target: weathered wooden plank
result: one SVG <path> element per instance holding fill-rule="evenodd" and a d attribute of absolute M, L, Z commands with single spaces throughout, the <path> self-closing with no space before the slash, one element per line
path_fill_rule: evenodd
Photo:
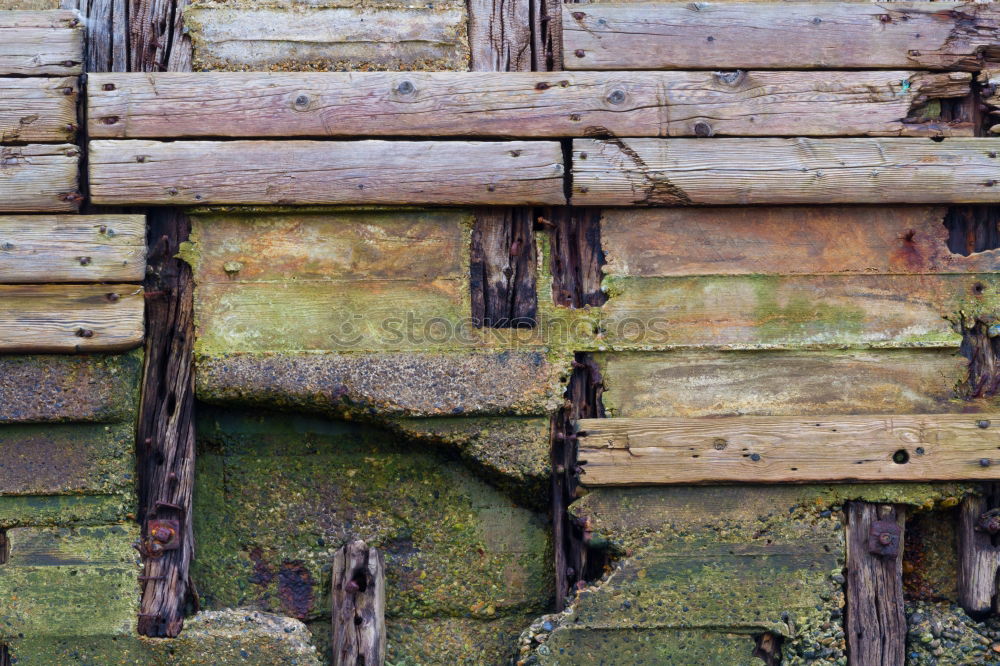
<path fill-rule="evenodd" d="M 83 29 L 77 12 L 60 10 L 39 12 L 23 11 L 0 11 L 0 75 L 42 76 L 47 75 L 75 75 L 81 73 L 84 52 Z"/>
<path fill-rule="evenodd" d="M 333 662 L 335 666 L 354 666 L 358 664 L 381 666 L 385 663 L 386 638 L 385 617 L 385 572 L 384 557 L 378 549 L 367 547 L 363 541 L 353 540 L 335 552 L 332 568 L 331 594 L 332 610 L 332 646 Z"/>
<path fill-rule="evenodd" d="M 143 215 L 25 216 L 0 216 L 0 283 L 118 282 L 141 282 L 145 275 L 146 240 L 145 219 Z"/>
<path fill-rule="evenodd" d="M 996 508 L 995 498 L 988 491 L 985 496 L 967 496 L 962 503 L 956 528 L 959 559 L 957 581 L 959 603 L 967 613 L 977 617 L 990 613 L 994 608 L 998 590 L 997 573 L 1000 568 L 1000 547 L 994 543 L 994 538 L 1000 529 L 1000 512 Z"/>
<path fill-rule="evenodd" d="M 75 139 L 77 124 L 77 111 L 78 87 L 76 78 L 52 78 L 34 77 L 30 78 L 0 78 L 0 143 L 21 143 L 70 142 Z"/>
<path fill-rule="evenodd" d="M 972 74 L 901 71 L 857 72 L 755 72 L 724 73 L 698 72 L 578 72 L 574 73 L 512 72 L 500 77 L 484 72 L 219 73 L 91 74 L 88 90 L 89 133 L 92 138 L 148 138 L 334 136 L 422 136 L 581 137 L 596 133 L 620 136 L 694 136 L 707 133 L 750 136 L 909 135 L 935 134 L 972 136 L 973 126 L 917 118 L 916 109 L 930 99 L 968 95 Z"/>
<path fill-rule="evenodd" d="M 605 209 L 601 221 L 601 239 L 607 262 L 603 270 L 609 275 L 653 277 L 696 275 L 873 273 L 928 273 L 991 272 L 1000 270 L 1000 253 L 993 251 L 978 252 L 965 256 L 949 251 L 949 230 L 943 225 L 949 210 L 945 207 L 899 206 L 790 206 L 663 209 L 654 210 L 621 208 Z"/>
<path fill-rule="evenodd" d="M 446 0 L 425 5 L 366 7 L 311 7 L 309 11 L 276 7 L 253 8 L 229 6 L 203 6 L 184 10 L 184 19 L 192 39 L 195 70 L 292 70 L 299 69 L 340 71 L 354 69 L 393 70 L 466 70 L 469 56 L 465 3 Z"/>
<path fill-rule="evenodd" d="M 76 210 L 82 198 L 78 191 L 78 176 L 79 148 L 70 144 L 33 145 L 0 147 L 0 212 L 70 212 Z"/>
<path fill-rule="evenodd" d="M 136 346 L 143 340 L 143 309 L 144 301 L 142 288 L 136 285 L 107 284 L 103 285 L 50 285 L 0 286 L 0 298 L 5 306 L 0 312 L 0 352 L 38 353 L 43 352 L 116 351 L 126 350 Z"/>
<path fill-rule="evenodd" d="M 563 40 L 566 69 L 771 68 L 858 68 L 863 69 L 911 67 L 976 71 L 997 58 L 1000 39 L 1000 12 L 990 4 L 935 2 L 902 2 L 889 5 L 860 3 L 714 3 L 597 4 L 563 13 Z"/>
<path fill-rule="evenodd" d="M 573 143 L 573 205 L 669 206 L 674 205 L 864 203 L 994 203 L 1000 200 L 998 146 L 994 139 L 965 137 L 936 142 L 918 138 L 776 139 L 575 139 Z"/>
<path fill-rule="evenodd" d="M 537 263 L 532 208 L 491 207 L 477 209 L 475 224 L 472 232 L 470 256 L 470 292 L 472 321 L 477 327 L 512 328 L 533 326 L 537 320 L 537 300 L 536 277 Z"/>
<path fill-rule="evenodd" d="M 601 310 L 601 325 L 605 344 L 626 348 L 718 347 L 744 349 L 872 345 L 891 347 L 958 347 L 961 337 L 945 317 L 955 319 L 960 310 L 992 310 L 993 296 L 1000 285 L 993 274 L 883 275 L 723 276 L 650 278 L 605 278 L 604 286 L 610 297 Z"/>
<path fill-rule="evenodd" d="M 99 204 L 238 204 L 243 203 L 320 204 L 432 204 L 543 205 L 564 203 L 562 153 L 557 142 L 442 142 L 436 141 L 402 142 L 370 141 L 346 142 L 290 141 L 173 142 L 100 140 L 90 142 L 90 180 L 92 200 Z"/>
<path fill-rule="evenodd" d="M 921 415 L 802 417 L 730 417 L 707 419 L 580 419 L 580 461 L 586 461 L 582 482 L 588 485 L 622 485 L 749 482 L 766 483 L 793 483 L 839 481 L 940 481 L 974 479 L 1000 479 L 1000 429 L 990 426 L 1000 415 Z"/>
<path fill-rule="evenodd" d="M 847 614 L 846 631 L 850 666 L 903 666 L 906 660 L 905 652 L 907 633 L 902 582 L 902 567 L 905 525 L 905 508 L 851 501 L 847 509 Z M 871 541 L 873 531 L 876 539 L 882 538 L 895 543 L 895 549 L 884 554 L 872 553 Z"/>
<path fill-rule="evenodd" d="M 532 52 L 531 47 L 532 33 L 531 0 L 470 0 L 468 7 L 470 59 L 471 70 L 477 72 L 532 71 Z"/>
<path fill-rule="evenodd" d="M 606 353 L 597 355 L 605 388 L 603 400 L 610 415 L 617 417 L 709 417 L 741 415 L 776 416 L 906 413 L 959 413 L 976 408 L 976 404 L 957 399 L 956 386 L 966 378 L 968 361 L 954 350 L 931 349 L 915 350 L 876 349 L 843 351 L 677 352 Z"/>

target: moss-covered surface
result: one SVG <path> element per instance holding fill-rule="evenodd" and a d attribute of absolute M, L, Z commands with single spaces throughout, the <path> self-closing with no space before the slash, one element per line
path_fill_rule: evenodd
<path fill-rule="evenodd" d="M 910 600 L 941 601 L 958 601 L 958 559 L 955 555 L 958 551 L 956 527 L 959 523 L 957 506 L 934 511 L 910 512 L 906 517 L 903 565 L 903 583 L 905 597 Z"/>
<path fill-rule="evenodd" d="M 134 519 L 135 505 L 135 496 L 133 492 L 113 495 L 63 495 L 45 496 L 29 495 L 0 497 L 0 529 L 30 525 L 37 526 L 72 525 L 79 526 L 102 525 Z"/>
<path fill-rule="evenodd" d="M 753 656 L 755 645 L 754 638 L 748 634 L 694 630 L 658 629 L 636 629 L 621 630 L 587 629 L 560 629 L 536 649 L 535 655 L 528 655 L 522 663 L 531 664 L 569 666 L 641 665 L 658 666 L 763 666 L 764 662 Z"/>
<path fill-rule="evenodd" d="M 392 632 L 400 621 L 419 627 L 448 619 L 466 621 L 441 625 L 442 638 L 478 649 L 473 630 L 489 632 L 495 621 L 540 613 L 549 606 L 552 597 L 550 547 L 545 517 L 517 505 L 466 470 L 458 459 L 444 455 L 436 446 L 405 441 L 397 435 L 365 425 L 278 414 L 201 410 L 194 530 L 200 550 L 192 571 L 206 609 L 247 606 L 318 621 L 329 619 L 329 563 L 335 550 L 350 538 L 361 538 L 386 554 L 387 619 Z M 516 636 L 515 627 L 506 624 L 505 635 Z M 466 624 L 465 634 L 453 634 Z"/>

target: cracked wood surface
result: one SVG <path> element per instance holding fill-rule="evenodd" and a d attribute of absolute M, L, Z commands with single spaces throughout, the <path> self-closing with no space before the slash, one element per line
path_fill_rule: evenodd
<path fill-rule="evenodd" d="M 143 291 L 141 286 L 118 284 L 92 285 L 0 285 L 0 300 L 5 304 L 0 313 L 0 353 L 62 353 L 104 351 L 121 351 L 137 347 L 143 340 Z"/>
<path fill-rule="evenodd" d="M 580 419 L 579 459 L 584 468 L 582 483 L 591 486 L 702 483 L 797 483 L 838 481 L 935 481 L 1000 479 L 1000 430 L 989 426 L 1000 418 L 997 414 L 942 415 L 815 416 L 763 417 L 744 416 L 701 419 L 656 418 L 648 419 Z"/>
<path fill-rule="evenodd" d="M 901 71 L 857 72 L 511 72 L 499 75 L 483 72 L 219 73 L 91 74 L 88 90 L 88 130 L 92 138 L 138 138 L 368 136 L 437 136 L 556 137 L 611 133 L 620 136 L 694 136 L 707 130 L 718 134 L 756 136 L 808 136 L 839 135 L 903 136 L 932 134 L 972 136 L 971 124 L 939 122 L 932 116 L 918 120 L 915 110 L 930 99 L 960 97 L 969 94 L 972 74 Z"/>
<path fill-rule="evenodd" d="M 908 67 L 977 71 L 1000 58 L 1000 11 L 992 4 L 936 2 L 862 3 L 679 3 L 593 4 L 562 12 L 564 67 L 571 70 L 696 68 L 701 69 L 730 68 L 798 69 L 853 68 L 867 69 Z"/>
<path fill-rule="evenodd" d="M 0 212 L 71 212 L 76 211 L 82 198 L 78 191 L 78 171 L 80 148 L 70 144 L 40 145 L 33 144 L 22 146 L 0 146 Z"/>
<path fill-rule="evenodd" d="M 29 78 L 0 78 L 0 144 L 12 142 L 24 143 L 71 142 L 76 138 L 78 86 L 76 77 L 62 78 L 51 78 L 33 77 Z"/>
<path fill-rule="evenodd" d="M 78 14 L 73 11 L 0 11 L 0 75 L 36 76 L 59 75 L 76 75 L 81 73 L 84 49 L 84 30 Z"/>
<path fill-rule="evenodd" d="M 107 205 L 144 204 L 178 205 L 191 204 L 429 204 L 544 205 L 564 203 L 562 153 L 558 142 L 485 142 L 287 141 L 175 142 L 98 140 L 90 142 L 90 184 L 93 203 Z"/>
<path fill-rule="evenodd" d="M 572 205 L 669 206 L 743 204 L 912 203 L 995 203 L 1000 200 L 1000 153 L 995 139 L 966 137 L 939 141 L 914 138 L 768 139 L 574 139 L 573 144 Z"/>
<path fill-rule="evenodd" d="M 145 276 L 146 239 L 145 218 L 140 215 L 110 215 L 64 216 L 22 215 L 18 216 L 0 216 L 0 283 L 118 282 L 141 282 Z"/>

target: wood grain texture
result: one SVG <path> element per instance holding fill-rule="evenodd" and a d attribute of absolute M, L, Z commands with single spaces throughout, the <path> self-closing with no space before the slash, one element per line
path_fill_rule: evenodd
<path fill-rule="evenodd" d="M 53 78 L 33 77 L 29 78 L 0 78 L 0 143 L 19 143 L 72 142 L 76 137 L 78 88 L 76 78 Z"/>
<path fill-rule="evenodd" d="M 1000 423 L 1000 414 L 962 415 L 896 415 L 812 417 L 729 417 L 706 419 L 580 419 L 579 459 L 585 462 L 582 483 L 593 486 L 695 483 L 795 483 L 841 481 L 938 481 L 1000 478 L 1000 429 L 989 424 Z"/>
<path fill-rule="evenodd" d="M 537 260 L 532 210 L 528 208 L 484 207 L 475 210 L 475 221 L 471 239 L 469 279 L 472 321 L 477 327 L 512 328 L 533 326 L 537 320 L 537 295 L 536 280 Z"/>
<path fill-rule="evenodd" d="M 846 637 L 848 648 L 848 665 L 853 666 L 903 666 L 906 660 L 905 653 L 907 630 L 902 583 L 903 542 L 905 535 L 905 510 L 902 506 L 880 505 L 861 502 L 852 502 L 847 505 L 847 600 Z M 899 529 L 899 551 L 897 556 L 878 556 L 869 552 L 868 540 L 871 526 L 876 521 L 895 523 Z"/>
<path fill-rule="evenodd" d="M 33 144 L 24 146 L 0 146 L 0 213 L 11 212 L 71 212 L 77 209 L 82 198 L 78 191 L 78 180 L 79 148 L 69 144 L 54 144 L 48 145 Z"/>
<path fill-rule="evenodd" d="M 950 124 L 931 117 L 919 119 L 914 109 L 932 99 L 968 95 L 972 74 L 901 71 L 857 72 L 754 72 L 728 73 L 696 72 L 510 72 L 501 77 L 484 72 L 216 73 L 91 74 L 88 89 L 88 128 L 92 138 L 292 137 L 297 136 L 418 136 L 581 137 L 595 133 L 622 136 L 694 136 L 707 128 L 716 135 L 777 136 L 871 135 L 876 136 L 924 135 L 972 136 L 971 123 Z"/>
<path fill-rule="evenodd" d="M 1000 284 L 994 274 L 967 274 L 929 275 L 821 275 L 779 276 L 763 275 L 648 278 L 605 278 L 604 286 L 610 297 L 600 311 L 604 343 L 620 348 L 665 349 L 679 347 L 708 347 L 748 349 L 876 345 L 886 347 L 958 347 L 961 337 L 945 317 L 955 318 L 959 311 L 989 306 Z"/>
<path fill-rule="evenodd" d="M 84 32 L 78 13 L 71 11 L 58 10 L 37 12 L 23 11 L 0 11 L 0 75 L 40 76 L 55 75 L 76 75 L 81 73 L 84 50 Z"/>
<path fill-rule="evenodd" d="M 918 203 L 994 203 L 1000 200 L 1000 154 L 995 140 L 986 138 L 956 138 L 938 142 L 915 138 L 873 139 L 866 138 L 828 139 L 641 139 L 574 139 L 572 205 L 668 206 L 741 204 Z"/>
<path fill-rule="evenodd" d="M 143 289 L 137 285 L 106 284 L 102 285 L 50 285 L 0 286 L 0 296 L 5 306 L 0 312 L 0 353 L 62 353 L 86 351 L 123 351 L 137 346 L 143 340 Z"/>
<path fill-rule="evenodd" d="M 128 71 L 128 10 L 129 0 L 63 0 L 63 7 L 77 10 L 84 19 L 86 33 L 85 72 Z"/>
<path fill-rule="evenodd" d="M 963 499 L 956 528 L 958 547 L 958 571 L 957 582 L 959 603 L 966 612 L 974 616 L 980 616 L 991 612 L 995 606 L 994 599 L 998 592 L 997 573 L 1000 568 L 1000 547 L 994 544 L 994 537 L 980 524 L 984 513 L 996 506 L 995 497 L 970 495 Z"/>
<path fill-rule="evenodd" d="M 662 209 L 605 208 L 601 221 L 602 246 L 607 259 L 604 271 L 608 275 L 654 277 L 694 275 L 877 273 L 939 273 L 992 272 L 1000 270 L 1000 252 L 989 250 L 964 256 L 948 250 L 949 232 L 944 223 L 949 210 L 942 206 L 789 206 Z"/>
<path fill-rule="evenodd" d="M 53 216 L 25 215 L 21 216 L 0 216 L 0 283 L 119 282 L 141 282 L 145 276 L 146 236 L 144 215 Z"/>
<path fill-rule="evenodd" d="M 602 398 L 610 416 L 641 418 L 656 417 L 789 416 L 843 414 L 928 413 L 960 413 L 978 406 L 958 398 L 956 387 L 967 375 L 967 360 L 954 350 L 933 349 L 911 350 L 878 349 L 872 350 L 732 352 L 707 351 L 612 353 L 598 354 L 605 390 Z"/>
<path fill-rule="evenodd" d="M 911 67 L 976 71 L 997 58 L 1000 39 L 1000 11 L 990 4 L 935 2 L 902 2 L 889 5 L 861 3 L 699 3 L 695 5 L 680 3 L 596 4 L 562 13 L 565 69 L 774 68 L 856 68 L 865 69 Z"/>
<path fill-rule="evenodd" d="M 337 550 L 334 555 L 331 574 L 332 630 L 332 643 L 333 665 L 338 666 L 353 666 L 362 665 L 381 666 L 385 661 L 386 639 L 385 616 L 385 567 L 383 555 L 376 548 L 368 548 L 363 541 L 354 540 Z"/>
<path fill-rule="evenodd" d="M 268 204 L 426 204 L 543 205 L 564 203 L 562 154 L 558 142 L 396 142 L 374 141 L 340 142 L 292 141 L 173 142 L 97 140 L 90 143 L 90 180 L 92 200 L 98 204 Z"/>
<path fill-rule="evenodd" d="M 532 33 L 531 0 L 470 0 L 468 7 L 469 19 L 470 69 L 475 72 L 532 71 Z"/>

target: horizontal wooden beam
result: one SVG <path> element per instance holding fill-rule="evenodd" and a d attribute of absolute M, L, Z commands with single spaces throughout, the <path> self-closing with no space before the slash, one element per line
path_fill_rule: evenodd
<path fill-rule="evenodd" d="M 1000 58 L 1000 11 L 994 5 L 945 2 L 856 3 L 748 2 L 667 3 L 600 4 L 564 8 L 562 22 L 566 69 L 579 70 L 692 68 L 699 69 L 732 68 L 797 69 L 852 68 L 868 69 L 909 67 L 976 71 Z"/>
<path fill-rule="evenodd" d="M 118 282 L 141 282 L 145 275 L 146 242 L 145 219 L 142 215 L 45 216 L 38 215 L 0 216 L 0 283 Z"/>
<path fill-rule="evenodd" d="M 847 481 L 931 481 L 1000 479 L 1000 414 L 922 415 L 799 417 L 734 417 L 703 419 L 587 419 L 579 421 L 579 457 L 584 468 L 583 483 L 590 486 L 695 483 L 793 483 Z"/>
<path fill-rule="evenodd" d="M 33 77 L 29 78 L 0 78 L 0 144 L 14 142 L 22 143 L 71 142 L 76 137 L 78 86 L 76 77 L 56 78 Z"/>
<path fill-rule="evenodd" d="M 33 144 L 24 146 L 0 146 L 0 213 L 13 212 L 71 212 L 76 210 L 83 198 L 79 193 L 79 160 L 80 150 L 77 146 L 69 144 Z"/>
<path fill-rule="evenodd" d="M 962 97 L 970 92 L 971 73 L 936 73 L 905 71 L 851 72 L 780 72 L 758 71 L 732 74 L 705 72 L 508 72 L 501 75 L 486 72 L 234 73 L 107 73 L 88 76 L 88 127 L 91 138 L 142 138 L 388 136 L 581 137 L 596 132 L 621 136 L 694 136 L 706 133 L 754 136 L 916 135 L 935 134 L 972 136 L 972 123 L 949 124 L 930 118 L 918 119 L 917 107 L 934 98 Z"/>
<path fill-rule="evenodd" d="M 189 205 L 194 204 L 377 204 L 547 205 L 564 203 L 562 153 L 558 142 L 376 141 L 281 141 L 175 142 L 98 140 L 90 143 L 90 180 L 92 201 L 97 204 Z"/>
<path fill-rule="evenodd" d="M 915 138 L 777 139 L 610 139 L 574 139 L 573 144 L 573 182 L 572 201 L 573 205 L 668 206 L 746 204 L 919 203 L 995 203 L 1000 201 L 1000 146 L 994 138 L 954 138 L 938 142 Z"/>
<path fill-rule="evenodd" d="M 703 275 L 776 275 L 854 273 L 897 273 L 912 274 L 935 273 L 992 272 L 1000 270 L 1000 251 L 983 251 L 964 256 L 948 250 L 949 231 L 945 224 L 949 209 L 945 206 L 843 206 L 717 207 L 651 209 L 621 208 L 603 209 L 601 223 L 601 242 L 607 261 L 604 270 L 608 275 L 652 277 Z"/>
<path fill-rule="evenodd" d="M 52 75 L 76 75 L 82 72 L 84 41 L 84 30 L 78 14 L 73 11 L 0 11 L 0 75 L 20 75 L 29 76 Z"/>
<path fill-rule="evenodd" d="M 0 353 L 61 353 L 103 351 L 121 351 L 136 347 L 143 339 L 143 320 L 144 300 L 142 288 L 135 285 L 106 284 L 102 285 L 0 285 L 0 301 L 5 305 L 0 311 Z"/>

